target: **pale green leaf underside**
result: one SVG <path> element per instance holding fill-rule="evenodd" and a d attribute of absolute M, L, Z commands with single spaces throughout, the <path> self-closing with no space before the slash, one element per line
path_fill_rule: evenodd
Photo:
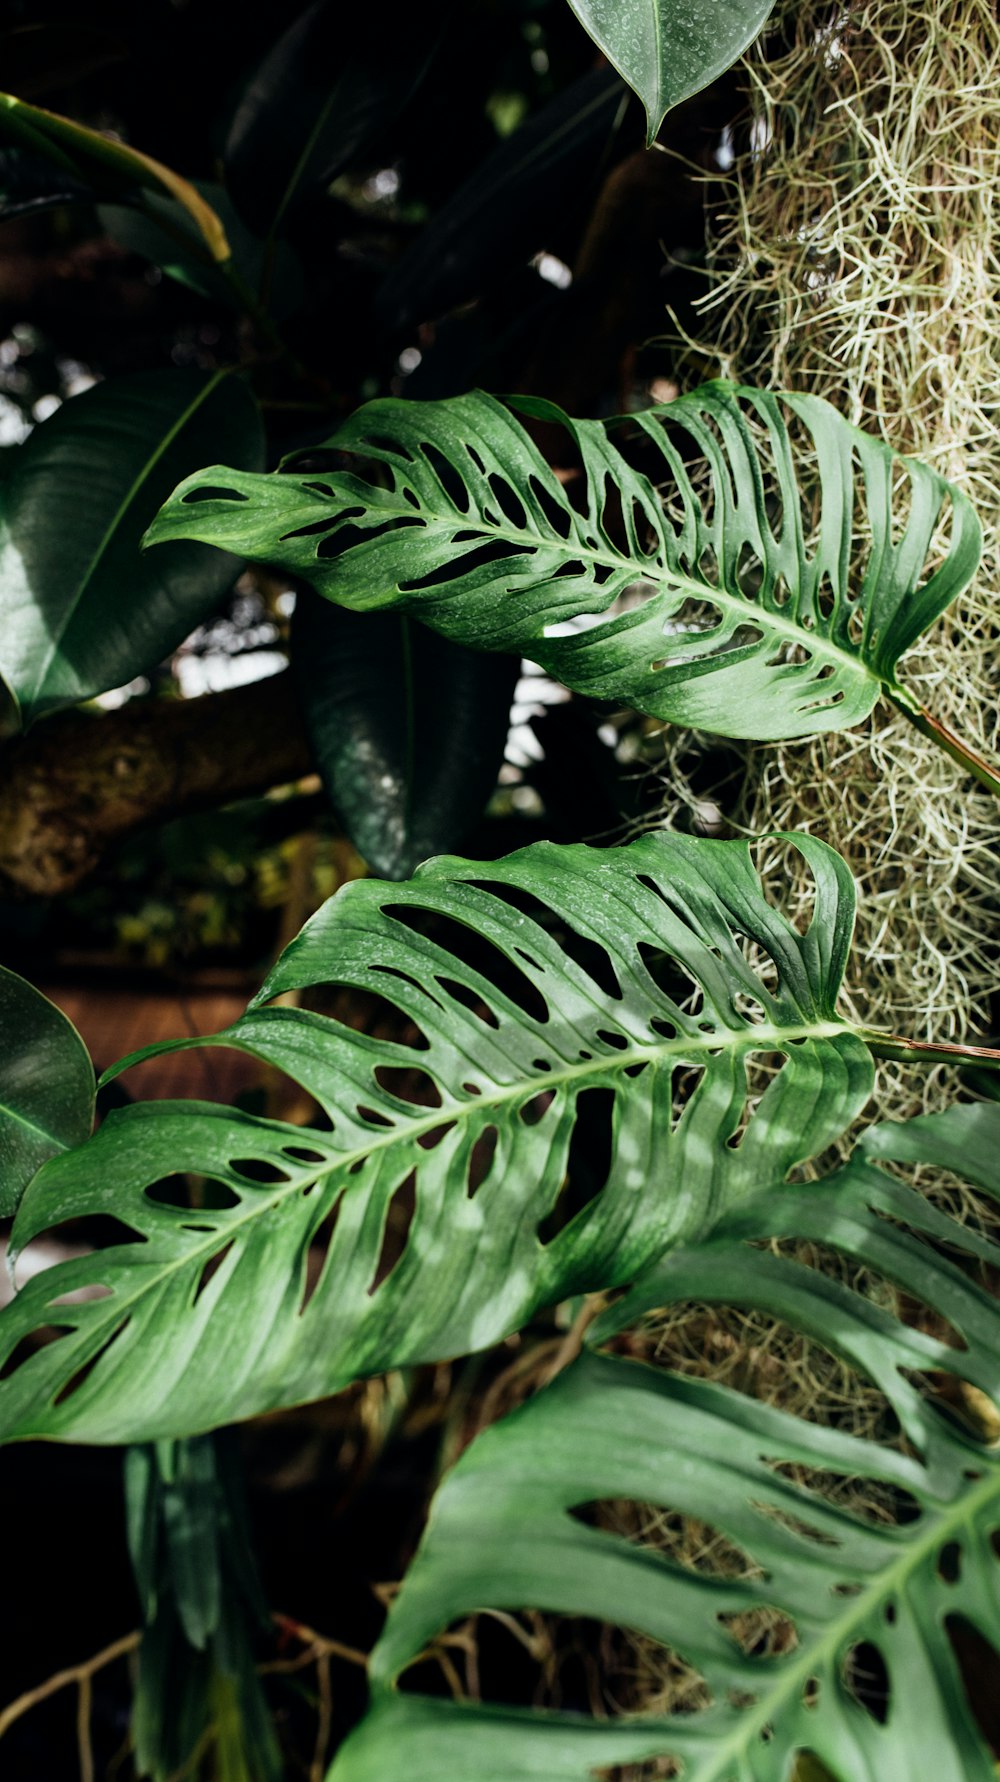
<path fill-rule="evenodd" d="M 850 726 L 870 712 L 884 687 L 896 691 L 896 661 L 969 582 L 979 558 L 980 529 L 968 500 L 927 466 L 900 457 L 849 424 L 819 397 L 773 394 L 713 382 L 672 403 L 615 422 L 572 421 L 546 402 L 517 398 L 521 412 L 568 430 L 567 458 L 579 457 L 585 475 L 563 486 L 511 411 L 482 392 L 442 402 L 377 401 L 353 415 L 330 445 L 357 460 L 353 470 L 248 477 L 215 467 L 179 486 L 146 535 L 149 543 L 186 538 L 223 545 L 309 581 L 326 597 L 360 611 L 396 605 L 464 644 L 526 655 L 577 692 L 624 703 L 672 722 L 743 738 L 785 739 Z"/>
<path fill-rule="evenodd" d="M 468 1449 L 438 1492 L 425 1536 L 372 1658 L 373 1708 L 332 1767 L 331 1782 L 389 1782 L 400 1750 L 412 1782 L 591 1782 L 598 1766 L 669 1755 L 682 1761 L 684 1782 L 787 1782 L 796 1751 L 810 1751 L 838 1782 L 934 1777 L 935 1782 L 991 1782 L 996 1767 L 975 1726 L 949 1636 L 948 1616 L 961 1617 L 1000 1649 L 1000 1573 L 994 1541 L 1000 1521 L 1000 1458 L 922 1398 L 904 1370 L 957 1376 L 1000 1397 L 1000 1310 L 967 1265 L 1000 1265 L 1000 1251 L 858 1154 L 835 1178 L 746 1201 L 705 1240 L 675 1250 L 640 1288 L 593 1329 L 595 1343 L 631 1321 L 644 1306 L 703 1299 L 755 1308 L 819 1339 L 880 1385 L 912 1443 L 912 1455 L 789 1415 L 721 1386 L 590 1353 Z M 677 1651 L 706 1678 L 712 1703 L 700 1713 L 616 1723 L 457 1704 L 394 1692 L 395 1679 L 435 1635 L 473 1611 L 539 1609 L 627 1624 Z M 574 1508 L 624 1497 L 708 1522 L 753 1563 L 726 1576 L 700 1574 L 567 1514 Z M 944 1163 L 1000 1198 L 1000 1107 L 980 1105 L 872 1132 L 868 1152 Z M 899 1284 L 965 1340 L 963 1350 L 908 1327 L 868 1298 L 796 1261 L 748 1245 L 773 1236 L 823 1243 Z M 809 1471 L 885 1482 L 913 1497 L 913 1519 L 880 1523 L 811 1488 Z M 798 1644 L 780 1656 L 761 1657 L 739 1647 L 720 1618 L 761 1607 L 777 1608 L 794 1622 Z M 848 1682 L 848 1656 L 859 1644 L 876 1648 L 888 1678 L 885 1724 L 859 1702 Z"/>
<path fill-rule="evenodd" d="M 774 0 L 570 0 L 570 5 L 594 41 L 641 99 L 648 117 L 648 143 L 652 143 L 667 111 L 703 88 L 729 67 L 752 43 L 773 8 Z"/>
<path fill-rule="evenodd" d="M 111 1116 L 88 1146 L 44 1169 L 24 1202 L 13 1238 L 18 1249 L 59 1219 L 111 1212 L 141 1239 L 34 1277 L 0 1320 L 0 1361 L 33 1329 L 57 1323 L 64 1333 L 0 1382 L 0 1434 L 110 1442 L 181 1434 L 330 1393 L 367 1374 L 482 1347 L 521 1325 L 536 1310 L 575 1292 L 630 1282 L 675 1242 L 714 1223 L 729 1206 L 824 1148 L 862 1107 L 873 1081 L 869 1049 L 834 1009 L 853 924 L 854 888 L 843 862 L 818 840 L 794 839 L 815 877 L 815 912 L 804 936 L 765 900 L 746 845 L 653 834 L 619 850 L 537 844 L 496 865 L 439 859 L 403 885 L 355 882 L 329 901 L 286 951 L 246 1016 L 220 1037 L 295 1077 L 325 1109 L 333 1130 L 285 1125 L 207 1104 L 146 1103 Z M 408 1019 L 412 1045 L 368 1037 L 316 1012 L 264 1005 L 280 993 L 333 982 L 380 995 Z M 606 1180 L 568 1222 L 559 1215 L 575 1128 L 582 1115 L 603 1120 L 611 1160 Z M 162 1177 L 186 1170 L 226 1188 L 188 1212 L 153 1197 Z M 749 1054 L 784 1058 L 744 1131 Z M 336 1217 L 322 1274 L 306 1296 L 308 1248 Z M 751 939 L 770 962 L 770 988 L 749 965 L 739 936 Z M 53 1306 L 69 1290 L 100 1282 L 106 1298 Z"/>

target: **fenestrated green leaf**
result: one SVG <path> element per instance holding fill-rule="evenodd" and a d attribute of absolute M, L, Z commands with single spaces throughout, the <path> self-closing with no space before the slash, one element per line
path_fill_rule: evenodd
<path fill-rule="evenodd" d="M 300 589 L 291 629 L 291 658 L 314 756 L 330 798 L 354 846 L 377 875 L 394 880 L 408 877 L 421 861 L 459 845 L 483 811 L 495 787 L 503 756 L 519 663 L 513 658 L 473 652 L 398 614 L 356 614 L 321 600 L 310 588 Z"/>
<path fill-rule="evenodd" d="M 215 467 L 179 488 L 147 534 L 147 542 L 191 537 L 242 549 L 309 581 L 325 596 L 359 611 L 394 605 L 473 647 L 521 652 L 578 691 L 723 735 L 762 739 L 800 736 L 853 725 L 871 710 L 883 689 L 915 708 L 895 678 L 897 660 L 969 582 L 979 560 L 980 528 L 967 498 L 931 469 L 855 429 L 822 399 L 710 383 L 666 406 L 613 422 L 571 421 L 547 403 L 519 398 L 522 412 L 565 425 L 584 470 L 583 484 L 561 484 L 510 410 L 481 392 L 445 402 L 378 401 L 357 412 L 331 444 L 357 457 L 356 470 L 249 478 Z"/>
<path fill-rule="evenodd" d="M 372 1657 L 372 1711 L 335 1761 L 329 1782 L 385 1782 L 401 1749 L 414 1782 L 590 1782 L 598 1766 L 669 1756 L 682 1763 L 685 1782 L 785 1782 L 804 1751 L 838 1782 L 933 1776 L 939 1782 L 992 1782 L 996 1768 L 969 1703 L 950 1634 L 963 1620 L 1000 1650 L 995 1530 L 1000 1522 L 1000 1455 L 933 1406 L 907 1375 L 929 1371 L 1000 1398 L 1000 1307 L 968 1273 L 970 1263 L 1000 1264 L 1000 1250 L 859 1155 L 833 1179 L 762 1195 L 738 1208 L 703 1242 L 676 1250 L 591 1331 L 595 1344 L 632 1320 L 643 1306 L 704 1299 L 755 1308 L 819 1339 L 880 1385 L 912 1445 L 910 1453 L 794 1416 L 715 1384 L 589 1353 L 525 1406 L 473 1442 L 438 1492 L 423 1542 Z M 663 1642 L 703 1676 L 711 1701 L 702 1711 L 617 1722 L 446 1702 L 394 1692 L 395 1679 L 435 1634 L 473 1611 L 541 1609 L 619 1622 Z M 943 1161 L 1000 1198 L 1000 1107 L 976 1106 L 873 1132 L 869 1153 Z M 717 1570 L 687 1568 L 654 1548 L 587 1524 L 572 1511 L 623 1498 L 695 1519 L 726 1537 L 733 1559 Z M 879 1304 L 813 1268 L 761 1248 L 761 1240 L 794 1236 L 827 1245 L 898 1284 L 928 1309 L 943 1337 L 951 1326 L 964 1348 L 906 1326 Z M 896 1522 L 859 1512 L 828 1488 L 843 1479 L 879 1481 L 914 1507 Z M 728 1618 L 776 1609 L 794 1624 L 795 1637 L 780 1654 L 763 1654 Z M 885 1703 L 859 1693 L 858 1675 L 885 1667 Z"/>
<path fill-rule="evenodd" d="M 0 966 L 0 1217 L 11 1216 L 33 1175 L 48 1158 L 84 1142 L 93 1123 L 95 1083 L 93 1069 L 83 1041 L 67 1017 L 41 993 L 14 972 Z"/>
<path fill-rule="evenodd" d="M 668 110 L 704 87 L 731 66 L 755 39 L 774 6 L 774 0 L 570 0 L 570 5 L 584 27 L 644 103 L 648 124 L 647 142 L 651 145 Z"/>
<path fill-rule="evenodd" d="M 0 670 L 27 723 L 48 711 L 91 697 L 152 668 L 220 600 L 237 575 L 240 560 L 200 546 L 175 546 L 158 561 L 139 555 L 142 531 L 180 472 L 222 449 L 250 469 L 264 462 L 263 434 L 256 402 L 244 382 L 233 376 L 174 370 L 142 373 L 101 384 L 65 403 L 21 445 L 0 490 Z"/>
<path fill-rule="evenodd" d="M 765 900 L 746 845 L 653 834 L 617 851 L 536 844 L 497 864 L 440 859 L 402 886 L 356 881 L 330 900 L 285 952 L 247 1014 L 219 1038 L 282 1069 L 316 1097 L 332 1128 L 291 1126 L 203 1103 L 134 1105 L 110 1116 L 90 1143 L 40 1174 L 18 1215 L 15 1250 L 61 1219 L 112 1211 L 139 1239 L 33 1277 L 0 1320 L 4 1356 L 37 1326 L 55 1322 L 63 1333 L 0 1382 L 0 1433 L 111 1442 L 183 1433 L 333 1392 L 365 1374 L 486 1346 L 546 1305 L 589 1288 L 627 1283 L 674 1243 L 714 1223 L 727 1207 L 825 1147 L 865 1103 L 873 1077 L 868 1047 L 834 1009 L 853 924 L 853 884 L 840 858 L 813 838 L 794 840 L 815 877 L 815 912 L 804 936 Z M 266 1007 L 272 998 L 330 982 L 389 1001 L 407 1040 L 376 1039 L 304 1008 Z M 156 1187 L 164 1176 L 191 1171 L 214 1184 L 189 1211 Z M 748 1057 L 764 1052 L 779 1066 L 746 1126 Z M 105 1298 L 52 1306 L 83 1283 L 105 1286 Z M 307 1280 L 309 1245 L 329 1238 L 320 1279 Z M 762 971 L 748 963 L 740 936 L 761 948 Z M 570 1148 L 577 1126 L 584 1135 L 583 1158 Z"/>

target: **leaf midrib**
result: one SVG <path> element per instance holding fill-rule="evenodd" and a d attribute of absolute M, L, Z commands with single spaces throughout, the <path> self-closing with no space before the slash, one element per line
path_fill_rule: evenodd
<path fill-rule="evenodd" d="M 452 1106 L 427 1110 L 422 1118 L 409 1122 L 403 1132 L 396 1128 L 373 1132 L 371 1142 L 333 1158 L 329 1167 L 294 1181 L 278 1185 L 270 1195 L 256 1199 L 244 1212 L 215 1226 L 204 1242 L 185 1249 L 182 1255 L 163 1264 L 152 1282 L 148 1278 L 131 1294 L 121 1296 L 116 1289 L 106 1301 L 91 1302 L 95 1311 L 105 1305 L 108 1315 L 103 1321 L 95 1317 L 92 1329 L 101 1342 L 109 1324 L 119 1324 L 129 1308 L 180 1269 L 193 1267 L 215 1254 L 223 1242 L 228 1246 L 243 1226 L 270 1213 L 290 1195 L 301 1194 L 304 1180 L 316 1180 L 350 1168 L 351 1164 L 399 1142 L 407 1142 L 434 1128 L 471 1118 L 485 1108 L 498 1107 L 588 1075 L 607 1075 L 641 1062 L 651 1063 L 696 1052 L 723 1052 L 727 1050 L 775 1050 L 795 1040 L 832 1038 L 857 1032 L 847 1021 L 832 1020 L 781 1027 L 761 1023 L 742 1031 L 728 1030 L 732 1039 L 704 1036 L 665 1040 L 658 1046 L 631 1047 L 605 1060 L 591 1059 L 521 1080 L 490 1095 L 483 1094 Z M 288 1125 L 287 1129 L 269 1125 L 268 1131 L 282 1130 L 299 1139 L 312 1133 L 312 1128 Z M 239 1048 L 257 1056 L 252 1045 L 243 1043 Z M 11 1263 L 21 1253 L 11 1249 Z M 28 1242 L 46 1228 L 41 1226 Z M 191 1209 L 180 1209 L 187 1218 Z M 322 1141 L 322 1132 L 312 1135 Z"/>
<path fill-rule="evenodd" d="M 523 546 L 564 549 L 566 561 L 583 560 L 619 572 L 624 568 L 634 568 L 637 579 L 655 583 L 661 593 L 674 588 L 695 599 L 716 604 L 744 622 L 757 624 L 819 656 L 846 667 L 853 675 L 881 687 L 896 686 L 871 669 L 862 656 L 840 647 L 821 630 L 811 630 L 784 618 L 769 607 L 707 582 L 702 582 L 669 568 L 664 572 L 646 559 L 637 559 L 618 553 L 596 551 L 582 544 L 576 537 L 563 541 L 547 535 L 492 526 L 482 515 L 446 515 L 422 506 L 424 526 L 453 532 L 475 528 L 489 540 Z M 401 502 L 396 510 L 390 501 L 374 510 L 379 518 L 395 514 L 413 520 L 414 510 Z M 408 605 L 418 610 L 427 593 L 402 596 Z M 544 630 L 531 633 L 531 642 L 564 641 L 548 638 Z M 436 598 L 451 591 L 448 584 L 433 591 Z M 789 665 L 804 672 L 812 667 L 811 662 Z M 669 635 L 670 644 L 682 643 L 683 634 Z M 451 588 L 461 577 L 461 563 L 459 559 Z M 552 585 L 554 577 L 539 578 L 540 586 Z M 604 615 L 617 596 L 612 595 L 600 612 Z M 568 509 L 575 523 L 578 515 Z M 702 640 L 711 633 L 697 633 Z M 362 551 L 363 543 L 352 548 Z"/>
<path fill-rule="evenodd" d="M 192 400 L 163 436 L 128 488 L 91 556 L 74 594 L 59 623 L 50 635 L 48 650 L 42 658 L 28 693 L 29 701 L 34 702 L 42 692 L 50 669 L 75 619 L 81 603 L 123 520 L 158 464 L 193 417 L 229 373 L 229 368 L 225 367 L 215 372 L 203 389 Z"/>

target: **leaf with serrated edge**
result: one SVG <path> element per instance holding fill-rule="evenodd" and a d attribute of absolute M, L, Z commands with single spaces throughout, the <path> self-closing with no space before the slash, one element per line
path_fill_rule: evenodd
<path fill-rule="evenodd" d="M 1000 1307 L 966 1270 L 972 1260 L 1000 1267 L 1000 1247 L 935 1209 L 917 1192 L 866 1161 L 865 1154 L 945 1161 L 1000 1199 L 1000 1108 L 994 1104 L 876 1129 L 859 1157 L 828 1181 L 767 1193 L 738 1207 L 703 1242 L 678 1249 L 589 1333 L 595 1344 L 629 1324 L 647 1306 L 706 1300 L 753 1309 L 816 1338 L 882 1387 L 912 1446 L 908 1453 L 782 1411 L 712 1382 L 657 1371 L 635 1362 L 587 1354 L 521 1409 L 477 1438 L 438 1490 L 424 1538 L 371 1659 L 372 1709 L 333 1764 L 329 1782 L 384 1782 L 400 1749 L 413 1782 L 591 1782 L 598 1766 L 669 1756 L 682 1763 L 684 1782 L 784 1782 L 804 1750 L 837 1782 L 933 1777 L 935 1782 L 992 1782 L 996 1770 L 970 1706 L 947 1624 L 954 1615 L 1000 1649 L 995 1532 L 1000 1521 L 1000 1456 L 919 1393 L 906 1371 L 931 1369 L 1000 1399 Z M 677 1651 L 706 1681 L 710 1705 L 678 1715 L 612 1721 L 447 1702 L 395 1691 L 396 1678 L 440 1631 L 479 1610 L 517 1611 L 528 1608 L 622 1623 Z M 624 1498 L 706 1522 L 752 1563 L 725 1576 L 681 1567 L 664 1553 L 580 1521 L 573 1508 Z M 777 1236 L 821 1243 L 899 1285 L 961 1336 L 960 1348 L 905 1325 L 875 1300 L 760 1244 Z M 883 1483 L 912 1497 L 913 1518 L 882 1522 L 813 1487 L 810 1473 Z M 740 1645 L 720 1618 L 775 1609 L 794 1623 L 795 1643 L 770 1656 Z M 874 1647 L 888 1679 L 884 1709 L 864 1706 L 850 1684 L 850 1654 Z"/>
<path fill-rule="evenodd" d="M 728 1206 L 828 1146 L 864 1104 L 873 1082 L 869 1048 L 834 1008 L 854 922 L 854 886 L 842 861 L 816 839 L 794 839 L 815 880 L 814 914 L 804 936 L 765 900 L 746 844 L 652 834 L 618 850 L 536 844 L 497 864 L 438 859 L 402 885 L 355 881 L 330 900 L 285 952 L 246 1015 L 218 1038 L 283 1070 L 317 1099 L 333 1129 L 292 1126 L 204 1103 L 137 1104 L 109 1117 L 90 1144 L 43 1170 L 23 1204 L 14 1233 L 15 1251 L 60 1219 L 109 1212 L 135 1230 L 138 1239 L 33 1278 L 0 1322 L 4 1357 L 37 1326 L 56 1322 L 64 1332 L 0 1382 L 0 1434 L 112 1442 L 181 1434 L 328 1394 L 369 1373 L 484 1347 L 570 1293 L 628 1283 L 671 1245 L 715 1222 Z M 591 1200 L 552 1234 L 582 1094 L 597 1089 L 613 1098 L 609 1176 Z M 414 1043 L 376 1039 L 298 1007 L 268 1006 L 271 999 L 324 982 L 379 994 L 410 1022 Z M 155 1185 L 181 1171 L 221 1184 L 193 1211 L 165 1204 Z M 744 1129 L 747 1057 L 762 1052 L 785 1057 Z M 337 1211 L 324 1269 L 305 1305 L 308 1249 Z M 67 1291 L 97 1282 L 106 1298 L 52 1307 Z M 745 958 L 747 938 L 772 961 L 770 988 Z M 386 1230 L 399 1233 L 409 1193 L 412 1220 L 390 1266 Z"/>
<path fill-rule="evenodd" d="M 665 405 L 616 421 L 571 421 L 549 403 L 518 397 L 521 412 L 565 428 L 585 475 L 564 487 L 509 409 L 482 392 L 438 403 L 382 399 L 358 411 L 330 444 L 356 461 L 343 470 L 253 477 L 214 467 L 179 487 L 147 533 L 147 544 L 185 537 L 225 545 L 309 581 L 325 596 L 360 611 L 395 605 L 463 644 L 522 653 L 576 691 L 719 734 L 758 739 L 792 738 L 848 727 L 869 714 L 883 689 L 915 708 L 896 680 L 896 662 L 969 582 L 979 560 L 981 529 L 968 499 L 933 470 L 852 427 L 824 399 L 796 394 L 778 395 L 716 382 Z M 819 510 L 818 534 L 810 533 L 813 497 Z"/>

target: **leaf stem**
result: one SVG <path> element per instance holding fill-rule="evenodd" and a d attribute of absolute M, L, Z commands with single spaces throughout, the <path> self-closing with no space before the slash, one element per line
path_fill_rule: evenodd
<path fill-rule="evenodd" d="M 949 1063 L 959 1065 L 973 1065 L 992 1070 L 1000 1069 L 1000 1049 L 947 1042 L 927 1042 L 874 1030 L 856 1029 L 857 1033 L 876 1057 L 923 1064 Z"/>
<path fill-rule="evenodd" d="M 901 696 L 898 690 L 887 689 L 893 702 L 907 717 L 920 733 L 932 741 L 994 795 L 1000 797 L 1000 766 L 991 765 L 940 720 L 934 717 L 922 706 L 915 702 L 911 705 L 906 697 Z"/>

